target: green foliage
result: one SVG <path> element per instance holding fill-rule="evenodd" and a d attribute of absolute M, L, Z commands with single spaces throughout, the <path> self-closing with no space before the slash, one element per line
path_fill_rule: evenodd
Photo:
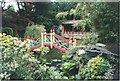
<path fill-rule="evenodd" d="M 6 33 L 8 35 L 14 36 L 18 36 L 18 34 L 17 30 L 9 27 L 4 27 L 6 28 L 2 28 L 2 33 Z"/>
<path fill-rule="evenodd" d="M 91 20 L 87 19 L 83 19 L 85 20 L 80 20 L 80 22 L 74 24 L 74 27 L 78 29 L 82 29 L 83 26 L 84 28 L 84 32 L 86 28 L 87 25 L 87 27 L 91 27 L 92 25 L 92 24 Z"/>
<path fill-rule="evenodd" d="M 34 50 L 38 55 L 38 60 L 43 64 L 45 64 L 47 61 L 45 57 L 48 52 L 50 51 L 49 47 L 42 47 L 38 48 Z"/>
<path fill-rule="evenodd" d="M 15 12 L 14 6 L 13 5 L 9 5 L 6 10 L 7 13 Z"/>
<path fill-rule="evenodd" d="M 90 26 L 88 27 L 92 28 L 92 22 L 93 24 L 95 17 L 96 19 L 97 12 L 97 8 L 96 10 L 97 5 L 96 7 L 97 3 L 90 3 L 84 2 L 86 3 L 80 2 L 82 3 L 77 3 L 76 7 L 71 9 L 70 12 L 70 13 L 74 15 L 74 17 L 80 20 L 81 21 L 75 24 L 74 25 L 75 28 L 79 29 L 80 26 L 81 28 L 81 26 L 85 28 L 85 26 Z"/>
<path fill-rule="evenodd" d="M 98 16 L 96 20 L 96 25 L 97 23 L 96 27 L 97 33 L 98 31 L 99 37 L 101 42 L 111 42 L 118 41 L 118 36 L 119 38 L 118 33 L 118 27 L 119 29 L 118 22 L 118 5 L 120 4 L 113 2 L 115 3 L 101 3 L 99 9 L 101 12 L 100 13 L 102 14 L 98 14 Z"/>
<path fill-rule="evenodd" d="M 67 61 L 68 57 L 67 53 L 63 53 L 62 56 L 62 61 Z"/>
<path fill-rule="evenodd" d="M 91 19 L 96 16 L 97 12 L 96 14 L 97 11 L 96 10 L 97 5 L 96 7 L 97 3 L 92 3 L 84 2 L 86 3 L 80 2 L 82 3 L 79 3 L 76 5 L 74 15 L 76 16 L 80 15 L 81 17 L 90 18 Z"/>
<path fill-rule="evenodd" d="M 115 2 L 113 3 L 107 2 L 109 3 L 104 2 L 106 3 L 96 3 L 90 2 L 92 3 L 87 2 L 83 2 L 79 3 L 76 3 L 78 4 L 74 7 L 70 9 L 72 10 L 65 10 L 67 11 L 69 15 L 72 14 L 71 16 L 74 16 L 76 20 L 77 19 L 81 20 L 81 21 L 73 25 L 76 27 L 74 28 L 81 29 L 81 27 L 84 27 L 84 31 L 86 26 L 90 28 L 92 28 L 93 23 L 95 27 L 97 32 L 98 32 L 100 39 L 98 39 L 102 42 L 109 42 L 118 41 L 118 23 L 117 25 L 118 21 L 118 6 L 119 4 Z"/>
<path fill-rule="evenodd" d="M 41 34 L 41 33 L 44 28 L 44 26 L 42 25 L 30 25 L 32 26 L 27 26 L 24 36 L 27 37 L 27 36 L 34 37 Z"/>
<path fill-rule="evenodd" d="M 94 33 L 90 33 L 92 34 L 87 34 L 84 36 L 83 36 L 81 40 L 82 40 L 81 44 L 84 45 L 92 44 L 96 44 L 98 41 L 98 36 Z"/>
<path fill-rule="evenodd" d="M 0 75 L 0 78 L 5 79 L 32 79 L 36 80 L 43 79 L 112 79 L 112 71 L 113 73 L 112 67 L 110 64 L 114 65 L 116 62 L 115 58 L 109 58 L 96 57 L 86 61 L 86 60 L 81 57 L 75 56 L 70 60 L 67 58 L 67 54 L 63 54 L 62 59 L 63 64 L 59 67 L 47 67 L 45 64 L 46 60 L 51 62 L 51 60 L 57 58 L 57 59 L 61 59 L 61 55 L 62 53 L 56 49 L 50 49 L 53 50 L 49 52 L 49 48 L 45 47 L 42 47 L 35 51 L 41 52 L 41 54 L 38 59 L 34 58 L 34 57 L 33 53 L 28 51 L 29 46 L 24 42 L 21 42 L 13 39 L 11 36 L 3 34 L 4 35 L 0 34 L 0 44 L 2 48 L 2 53 L 3 63 L 2 67 L 3 71 Z M 103 41 L 109 40 L 113 41 L 117 38 L 118 34 L 118 30 L 117 26 L 118 20 L 117 21 L 118 13 L 117 6 L 119 6 L 115 3 L 77 3 L 77 5 L 74 3 L 37 3 L 33 2 L 34 6 L 34 12 L 33 9 L 28 9 L 28 7 L 26 6 L 22 6 L 21 10 L 19 10 L 16 14 L 20 16 L 24 16 L 24 17 L 34 21 L 36 23 L 38 23 L 46 26 L 47 32 L 48 32 L 53 25 L 59 25 L 59 23 L 62 23 L 60 19 L 55 19 L 56 15 L 58 17 L 66 18 L 65 17 L 69 19 L 69 16 L 75 16 L 76 18 L 81 20 L 82 21 L 76 24 L 75 23 L 75 28 L 79 28 L 83 26 L 86 27 L 86 25 L 90 27 L 92 26 L 92 22 L 95 22 L 96 28 L 97 31 L 102 42 Z M 42 29 L 45 28 L 40 25 L 40 27 L 37 25 L 27 26 L 27 31 L 25 32 L 25 36 L 29 36 L 33 37 L 40 34 Z M 6 26 L 9 25 L 13 25 L 10 23 L 15 22 L 15 24 L 20 24 L 20 26 L 24 27 L 27 22 L 23 23 L 23 22 L 15 18 L 14 19 L 14 15 L 6 15 L 8 16 L 3 16 L 3 20 L 4 20 L 3 24 Z M 93 44 L 97 43 L 98 37 L 94 34 L 89 34 L 82 38 L 82 44 L 84 45 Z M 79 67 L 79 72 L 77 76 L 72 75 L 72 76 L 67 72 L 73 69 L 75 67 Z M 10 13 L 14 14 L 15 13 L 13 7 L 10 7 L 9 10 L 5 11 L 5 15 Z M 14 34 L 10 32 L 10 35 L 16 35 Z M 65 74 L 69 74 L 67 78 Z M 62 13 L 56 14 L 59 12 L 64 12 Z M 61 68 L 63 69 L 59 70 L 57 70 Z M 57 29 L 57 26 L 54 27 Z M 11 28 L 10 31 L 12 31 Z M 87 64 L 85 63 L 88 62 Z M 62 70 L 63 72 L 60 71 Z"/>
<path fill-rule="evenodd" d="M 63 59 L 61 60 L 63 60 L 61 65 L 56 67 L 54 66 L 49 66 L 49 67 L 45 65 L 46 61 L 47 58 L 43 58 L 44 55 L 48 55 L 46 53 L 48 53 L 49 55 L 49 58 L 54 57 L 50 54 L 48 52 L 48 49 L 50 48 L 42 47 L 41 46 L 41 50 L 44 51 L 45 54 L 41 54 L 39 57 L 42 59 L 37 58 L 37 59 L 34 57 L 33 52 L 28 51 L 29 45 L 25 42 L 23 42 L 16 40 L 10 36 L 9 35 L 1 34 L 0 35 L 1 39 L 3 39 L 4 37 L 4 40 L 1 40 L 0 43 L 0 44 L 2 48 L 2 63 L 3 63 L 1 67 L 2 67 L 2 72 L 0 75 L 0 76 L 2 80 L 7 79 L 13 79 L 28 80 L 32 79 L 36 80 L 51 79 L 88 79 L 112 79 L 113 71 L 113 66 L 110 65 L 113 64 L 115 60 L 114 58 L 110 58 L 110 60 L 106 58 L 102 58 L 105 56 L 98 56 L 87 61 L 82 57 L 75 54 L 74 55 L 72 59 L 66 58 L 68 57 L 66 53 L 62 55 Z M 1 42 L 2 42 L 9 39 L 10 40 L 12 41 L 8 41 L 7 44 L 2 44 Z M 53 54 L 55 52 L 56 55 L 56 50 L 53 50 Z M 58 50 L 57 52 L 59 53 Z M 47 52 L 45 51 L 47 50 Z M 78 69 L 79 67 L 79 71 Z M 11 43 L 12 42 L 14 43 Z"/>
<path fill-rule="evenodd" d="M 62 65 L 62 66 L 63 71 L 67 72 L 65 71 L 70 71 L 72 69 L 76 66 L 75 63 L 69 62 L 64 62 Z"/>
<path fill-rule="evenodd" d="M 36 49 L 33 51 L 39 52 L 41 54 L 46 54 L 50 51 L 49 47 L 41 47 Z"/>
<path fill-rule="evenodd" d="M 63 73 L 58 70 L 56 70 L 56 68 L 52 66 L 50 67 L 48 67 L 48 69 L 47 74 L 45 79 L 58 79 L 56 80 L 60 79 L 63 79 Z"/>
<path fill-rule="evenodd" d="M 49 52 L 50 51 L 49 47 L 40 47 L 41 53 L 41 54 L 45 54 Z"/>
<path fill-rule="evenodd" d="M 112 74 L 112 66 L 109 64 L 110 63 L 101 57 L 97 56 L 98 57 L 93 58 L 88 61 L 87 65 L 83 66 L 83 67 L 80 72 L 78 76 L 77 74 L 77 78 L 80 79 L 112 79 L 112 76 L 107 77 L 109 76 L 107 76 L 108 72 L 110 74 Z"/>
<path fill-rule="evenodd" d="M 57 18 L 65 18 L 65 15 L 66 17 L 68 13 L 66 12 L 61 12 L 57 14 L 56 17 Z"/>
<path fill-rule="evenodd" d="M 62 52 L 59 50 L 55 48 L 51 48 L 53 49 L 49 49 L 51 50 L 46 54 L 44 56 L 47 61 L 47 62 L 51 62 L 53 59 L 62 59 Z"/>
<path fill-rule="evenodd" d="M 37 70 L 40 74 L 38 75 L 42 77 L 40 78 L 41 80 L 44 76 L 46 70 L 45 68 L 46 66 L 41 65 L 39 61 L 33 57 L 33 53 L 29 51 L 28 52 L 29 45 L 26 44 L 26 42 L 17 41 L 13 41 L 12 45 L 10 41 L 8 44 L 6 44 L 2 45 L 2 59 L 3 57 L 2 61 L 3 65 L 2 63 L 2 74 L 0 76 L 2 76 L 2 79 L 22 79 L 20 80 L 27 79 L 37 79 L 38 76 L 35 77 L 36 72 Z M 8 40 L 9 38 L 9 40 L 13 38 L 8 36 L 7 36 L 3 36 L 5 37 L 3 38 Z M 0 42 L 0 43 L 4 41 L 3 40 Z M 8 45 L 9 44 L 11 45 Z"/>
<path fill-rule="evenodd" d="M 7 35 L 4 33 L 2 34 L 1 32 L 0 35 L 0 45 L 7 46 L 9 46 L 13 44 L 16 40 L 15 40 L 11 37 L 13 36 Z"/>

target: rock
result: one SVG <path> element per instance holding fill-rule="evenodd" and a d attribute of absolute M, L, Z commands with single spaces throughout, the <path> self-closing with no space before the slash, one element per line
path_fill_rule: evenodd
<path fill-rule="evenodd" d="M 86 53 L 85 50 L 79 50 L 78 55 L 85 54 Z"/>
<path fill-rule="evenodd" d="M 68 54 L 68 59 L 72 59 L 73 58 L 73 54 L 71 53 Z"/>
<path fill-rule="evenodd" d="M 96 46 L 103 47 L 107 46 L 106 45 L 101 43 L 97 43 Z"/>
<path fill-rule="evenodd" d="M 71 53 L 76 53 L 77 50 L 81 49 L 85 49 L 87 47 L 85 46 L 77 46 L 74 48 L 69 48 L 68 50 L 68 54 Z"/>
<path fill-rule="evenodd" d="M 52 62 L 61 62 L 61 60 L 55 59 L 53 59 Z"/>
<path fill-rule="evenodd" d="M 97 46 L 93 46 L 92 48 L 87 49 L 87 52 L 98 53 L 102 53 L 107 54 L 116 55 L 118 54 L 115 54 L 102 47 Z"/>
<path fill-rule="evenodd" d="M 51 65 L 51 63 L 46 63 L 46 65 Z"/>
<path fill-rule="evenodd" d="M 71 54 L 76 53 L 76 48 L 70 48 L 72 49 L 68 49 L 68 54 Z"/>

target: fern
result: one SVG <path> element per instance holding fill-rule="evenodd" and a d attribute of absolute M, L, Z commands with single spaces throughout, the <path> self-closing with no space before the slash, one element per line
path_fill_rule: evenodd
<path fill-rule="evenodd" d="M 4 27 L 6 28 L 2 28 L 2 33 L 6 33 L 8 35 L 14 36 L 18 36 L 18 34 L 17 30 L 9 27 Z"/>

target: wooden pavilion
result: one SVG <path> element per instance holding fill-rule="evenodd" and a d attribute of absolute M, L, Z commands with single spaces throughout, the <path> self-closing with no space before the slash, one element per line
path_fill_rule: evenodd
<path fill-rule="evenodd" d="M 79 30 L 74 28 L 74 24 L 79 23 L 81 21 L 79 20 L 67 20 L 63 22 L 62 25 L 62 36 L 67 37 L 65 38 L 69 38 L 73 36 L 74 36 L 79 39 L 82 38 L 80 37 L 86 34 L 86 33 L 90 33 L 90 29 L 91 28 L 87 27 L 87 31 L 81 30 L 83 29 Z M 92 27 L 92 29 L 93 29 L 93 28 Z"/>

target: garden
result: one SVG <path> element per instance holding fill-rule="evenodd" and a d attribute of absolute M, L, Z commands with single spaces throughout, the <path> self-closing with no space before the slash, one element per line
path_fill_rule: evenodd
<path fill-rule="evenodd" d="M 0 34 L 0 43 L 1 57 L 0 62 L 1 60 L 0 68 L 1 66 L 0 80 L 119 80 L 119 57 L 118 46 L 119 42 L 118 37 L 119 39 L 118 28 L 118 8 L 119 2 L 101 2 L 97 3 L 91 2 L 68 2 L 56 2 L 24 2 L 21 0 L 17 0 L 16 4 L 17 6 L 17 11 L 15 5 L 11 5 L 5 6 L 10 2 L 1 1 L 2 7 L 2 26 Z M 66 25 L 65 21 L 72 20 L 72 21 L 79 20 L 79 21 L 75 23 L 67 22 L 67 24 L 70 23 L 70 25 Z M 71 29 L 66 28 L 65 30 L 65 26 L 67 27 L 71 25 Z M 76 39 L 71 42 L 71 38 Z M 65 34 L 69 38 L 64 37 Z M 69 31 L 72 32 L 73 33 L 69 33 Z"/>

